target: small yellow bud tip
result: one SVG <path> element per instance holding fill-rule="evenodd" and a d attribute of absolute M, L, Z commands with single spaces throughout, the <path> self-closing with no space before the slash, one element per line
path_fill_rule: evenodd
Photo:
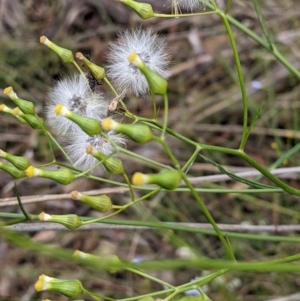
<path fill-rule="evenodd" d="M 41 275 L 40 275 L 38 280 L 35 284 L 35 290 L 38 292 L 43 290 L 44 282 L 45 275 L 43 274 Z"/>
<path fill-rule="evenodd" d="M 132 180 L 132 184 L 138 186 L 139 186 L 145 183 L 145 175 L 139 172 L 137 172 L 133 175 Z"/>
<path fill-rule="evenodd" d="M 83 252 L 79 250 L 77 250 L 73 253 L 73 257 L 74 256 L 82 258 L 85 258 L 86 257 L 86 253 Z"/>
<path fill-rule="evenodd" d="M 134 52 L 130 53 L 128 57 L 128 61 L 131 63 L 133 63 L 133 62 L 138 56 L 138 54 Z"/>
<path fill-rule="evenodd" d="M 47 221 L 51 220 L 51 215 L 44 213 L 46 212 L 42 212 L 38 215 L 38 219 L 41 221 Z"/>
<path fill-rule="evenodd" d="M 76 56 L 77 59 L 82 60 L 84 59 L 84 57 L 82 53 L 81 52 L 77 52 L 75 56 Z"/>
<path fill-rule="evenodd" d="M 1 104 L 0 107 L 0 111 L 3 111 L 5 109 L 5 105 L 3 104 Z"/>
<path fill-rule="evenodd" d="M 60 104 L 59 104 L 55 106 L 54 111 L 56 115 L 61 115 L 64 108 L 64 105 Z"/>
<path fill-rule="evenodd" d="M 106 131 L 108 131 L 112 129 L 113 121 L 111 118 L 107 118 L 103 120 L 102 120 L 101 124 L 103 129 Z"/>
<path fill-rule="evenodd" d="M 86 148 L 86 153 L 88 154 L 92 154 L 93 150 L 93 147 L 90 145 L 89 144 Z"/>
<path fill-rule="evenodd" d="M 21 110 L 17 107 L 12 110 L 13 115 L 19 115 L 20 111 Z"/>
<path fill-rule="evenodd" d="M 45 36 L 41 36 L 40 38 L 40 42 L 41 44 L 45 44 L 46 45 L 49 41 L 47 37 Z"/>
<path fill-rule="evenodd" d="M 8 95 L 13 92 L 13 88 L 12 87 L 9 87 L 5 88 L 3 93 L 6 95 Z"/>
<path fill-rule="evenodd" d="M 71 194 L 71 198 L 75 200 L 78 200 L 80 195 L 81 194 L 77 191 L 72 191 Z"/>
<path fill-rule="evenodd" d="M 33 166 L 29 166 L 25 171 L 25 172 L 27 176 L 28 178 L 29 176 L 29 178 L 34 176 L 34 167 Z"/>

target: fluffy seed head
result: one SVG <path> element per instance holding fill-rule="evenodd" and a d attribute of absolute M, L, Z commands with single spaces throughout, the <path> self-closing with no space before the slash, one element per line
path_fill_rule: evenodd
<path fill-rule="evenodd" d="M 177 9 L 178 7 L 180 12 L 182 10 L 188 12 L 192 12 L 199 11 L 201 7 L 202 6 L 206 7 L 207 4 L 211 2 L 211 0 L 172 0 L 172 6 L 175 12 L 179 10 Z"/>
<path fill-rule="evenodd" d="M 147 81 L 143 74 L 131 63 L 128 60 L 128 56 L 133 52 L 137 53 L 143 62 L 152 70 L 162 76 L 166 76 L 166 70 L 170 60 L 166 49 L 165 40 L 159 36 L 150 29 L 145 30 L 138 28 L 139 29 L 130 30 L 120 34 L 116 42 L 110 45 L 110 52 L 108 58 L 107 75 L 112 81 L 116 89 L 121 92 L 125 91 L 129 91 L 135 94 L 137 96 L 149 94 L 149 89 Z"/>
<path fill-rule="evenodd" d="M 82 132 L 78 133 L 78 134 L 70 139 L 69 139 L 67 148 L 65 149 L 74 163 L 75 166 L 82 170 L 86 170 L 96 165 L 99 161 L 91 155 L 86 153 L 86 148 L 90 145 L 97 150 L 103 154 L 107 156 L 114 152 L 115 148 L 107 139 L 99 135 L 89 136 Z M 123 136 L 112 131 L 107 132 L 109 139 L 118 145 L 124 145 L 126 140 Z"/>
<path fill-rule="evenodd" d="M 96 119 L 100 121 L 106 116 L 108 108 L 108 102 L 105 101 L 102 94 L 93 92 L 89 87 L 87 78 L 83 75 L 76 74 L 58 81 L 56 85 L 50 90 L 49 97 L 49 101 L 46 109 L 48 122 L 51 128 L 55 129 L 59 133 L 63 135 L 69 132 L 78 132 L 78 127 L 73 122 L 61 116 L 56 116 L 54 109 L 56 105 L 61 104 L 71 111 L 81 116 L 84 116 Z"/>

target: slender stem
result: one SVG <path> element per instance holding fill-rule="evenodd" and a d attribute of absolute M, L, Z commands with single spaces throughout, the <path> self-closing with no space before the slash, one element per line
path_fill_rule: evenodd
<path fill-rule="evenodd" d="M 281 188 L 285 191 L 292 194 L 300 196 L 300 190 L 292 187 L 285 183 L 275 176 L 267 169 L 263 167 L 259 164 L 243 151 L 237 151 L 237 155 L 243 159 L 248 163 L 259 171 L 271 181 Z"/>
<path fill-rule="evenodd" d="M 274 49 L 274 47 L 269 34 L 266 26 L 264 20 L 263 16 L 262 16 L 260 8 L 257 0 L 252 0 L 258 17 L 260 23 L 264 34 L 269 45 L 269 48 L 272 52 Z"/>
<path fill-rule="evenodd" d="M 193 154 L 192 155 L 185 164 L 181 170 L 186 173 L 187 173 L 190 167 L 194 162 L 197 156 L 201 149 L 200 147 L 196 147 L 196 148 Z"/>
<path fill-rule="evenodd" d="M 167 94 L 166 92 L 163 96 L 164 102 L 164 115 L 163 126 L 161 134 L 161 138 L 163 141 L 165 137 L 165 133 L 167 128 L 168 119 L 169 103 Z"/>
<path fill-rule="evenodd" d="M 160 163 L 148 158 L 144 157 L 133 152 L 129 151 L 126 149 L 119 146 L 116 146 L 117 151 L 118 151 L 127 155 L 131 158 L 135 158 L 141 161 L 149 164 L 154 167 L 156 167 L 162 169 L 166 169 L 170 168 L 170 166 Z"/>
<path fill-rule="evenodd" d="M 177 160 L 164 140 L 160 140 L 161 144 L 173 163 L 175 167 L 181 175 L 182 178 L 191 192 L 191 193 L 197 202 L 206 217 L 211 224 L 217 234 L 217 235 L 224 247 L 229 257 L 232 261 L 235 261 L 235 257 L 233 252 L 216 223 L 203 201 L 200 197 L 195 190 L 193 186 L 188 179 L 185 174 L 181 169 L 179 164 Z"/>
<path fill-rule="evenodd" d="M 131 197 L 131 202 L 134 202 L 134 194 L 132 186 L 128 177 L 126 173 L 125 172 L 122 174 L 128 186 Z"/>
<path fill-rule="evenodd" d="M 74 59 L 73 64 L 79 72 L 80 74 L 84 75 L 84 73 L 79 66 L 75 60 Z"/>
<path fill-rule="evenodd" d="M 245 84 L 240 61 L 238 52 L 235 40 L 229 23 L 227 17 L 226 19 L 226 14 L 219 10 L 217 10 L 217 12 L 221 18 L 225 26 L 231 45 L 237 70 L 240 88 L 241 90 L 243 106 L 243 127 L 242 138 L 240 144 L 239 149 L 243 150 L 245 146 L 247 138 L 248 115 L 248 113 L 247 96 Z"/>
<path fill-rule="evenodd" d="M 172 285 L 155 277 L 149 275 L 143 272 L 136 269 L 130 268 L 126 268 L 126 270 L 138 275 L 139 275 L 145 278 L 149 279 L 153 281 L 161 284 L 161 285 L 175 289 L 176 288 Z"/>
<path fill-rule="evenodd" d="M 225 15 L 228 14 L 228 13 L 230 9 L 232 0 L 228 0 L 224 11 Z"/>
<path fill-rule="evenodd" d="M 247 27 L 242 24 L 238 21 L 229 15 L 226 15 L 227 20 L 255 41 L 260 45 L 273 54 L 274 57 L 280 62 L 295 76 L 299 79 L 300 79 L 300 71 L 285 58 L 276 48 L 277 47 L 270 48 L 269 44 L 266 42 Z"/>
<path fill-rule="evenodd" d="M 65 151 L 64 150 L 52 135 L 48 130 L 47 133 L 47 134 L 57 146 L 63 154 L 72 165 L 74 165 L 72 161 Z"/>
<path fill-rule="evenodd" d="M 106 76 L 103 78 L 103 79 L 107 85 L 108 85 L 111 90 L 115 95 L 115 96 L 119 96 L 117 92 L 114 88 L 112 84 L 110 82 Z M 119 100 L 119 101 L 124 109 L 127 111 L 127 107 L 126 106 L 122 100 Z"/>
<path fill-rule="evenodd" d="M 156 103 L 155 96 L 151 91 L 151 96 L 153 107 L 153 119 L 156 120 L 157 118 L 157 108 Z"/>

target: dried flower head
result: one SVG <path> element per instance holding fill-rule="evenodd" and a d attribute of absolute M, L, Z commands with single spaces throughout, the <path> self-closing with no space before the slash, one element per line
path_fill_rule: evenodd
<path fill-rule="evenodd" d="M 77 135 L 72 138 L 69 138 L 68 145 L 66 146 L 66 150 L 70 157 L 74 163 L 74 165 L 82 170 L 86 170 L 96 165 L 99 161 L 91 155 L 86 153 L 86 147 L 90 145 L 103 154 L 107 156 L 112 154 L 115 150 L 115 148 L 111 142 L 109 141 L 110 140 L 117 145 L 124 145 L 126 141 L 123 135 L 117 134 L 113 131 L 109 131 L 107 134 L 109 139 L 107 139 L 99 135 L 89 136 L 82 132 L 78 132 Z"/>
<path fill-rule="evenodd" d="M 51 128 L 56 129 L 59 133 L 63 135 L 70 131 L 77 131 L 78 127 L 75 123 L 61 116 L 56 116 L 54 109 L 57 104 L 62 104 L 69 110 L 81 116 L 84 116 L 96 119 L 100 121 L 106 116 L 108 109 L 108 102 L 104 100 L 103 94 L 99 93 L 93 92 L 90 87 L 87 79 L 84 75 L 76 74 L 58 81 L 56 85 L 50 90 L 49 97 L 49 102 L 47 105 L 47 119 Z"/>
<path fill-rule="evenodd" d="M 145 30 L 138 28 L 139 29 L 128 30 L 118 36 L 117 42 L 110 45 L 110 52 L 108 56 L 107 74 L 108 78 L 112 81 L 116 89 L 122 92 L 125 90 L 133 93 L 137 96 L 149 94 L 149 89 L 147 81 L 143 74 L 132 64 L 128 62 L 128 57 L 130 53 L 135 52 L 139 55 L 143 62 L 153 71 L 163 76 L 166 76 L 166 70 L 170 60 L 166 48 L 165 39 L 160 37 L 150 29 Z"/>

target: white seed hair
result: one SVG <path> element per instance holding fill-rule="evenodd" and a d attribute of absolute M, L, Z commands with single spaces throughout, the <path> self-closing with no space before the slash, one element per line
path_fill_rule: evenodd
<path fill-rule="evenodd" d="M 159 36 L 150 29 L 144 30 L 141 27 L 136 29 L 128 30 L 120 34 L 116 42 L 110 44 L 110 51 L 108 55 L 107 76 L 112 82 L 115 88 L 120 92 L 130 92 L 138 96 L 143 96 L 149 94 L 149 89 L 147 81 L 144 75 L 134 66 L 128 62 L 128 57 L 130 53 L 135 52 L 139 55 L 146 65 L 153 71 L 164 77 L 166 74 L 166 70 L 170 60 L 166 47 L 165 39 Z"/>
<path fill-rule="evenodd" d="M 172 2 L 172 6 L 174 7 L 176 6 L 181 10 L 189 12 L 195 12 L 200 10 L 201 6 L 205 6 L 203 7 L 205 8 L 207 4 L 211 2 L 211 0 L 171 0 Z"/>
<path fill-rule="evenodd" d="M 64 135 L 68 132 L 77 132 L 79 128 L 76 124 L 64 117 L 55 115 L 54 109 L 57 104 L 62 104 L 68 108 L 71 111 L 82 116 L 94 118 L 100 121 L 106 117 L 108 110 L 108 103 L 104 98 L 102 93 L 94 92 L 90 89 L 87 78 L 83 75 L 79 74 L 75 74 L 64 78 L 58 81 L 54 87 L 49 91 L 49 101 L 46 107 L 46 114 L 48 123 L 50 127 L 58 132 L 59 134 Z"/>
<path fill-rule="evenodd" d="M 107 156 L 112 154 L 116 149 L 110 141 L 111 141 L 117 145 L 125 146 L 126 139 L 123 135 L 115 133 L 114 131 L 110 131 L 107 133 L 109 140 L 99 135 L 88 136 L 83 131 L 78 131 L 77 134 L 70 138 L 68 138 L 67 145 L 65 149 L 68 154 L 73 162 L 75 166 L 81 170 L 86 170 L 91 168 L 96 165 L 99 161 L 91 155 L 86 153 L 86 147 L 90 145 L 100 152 Z"/>

